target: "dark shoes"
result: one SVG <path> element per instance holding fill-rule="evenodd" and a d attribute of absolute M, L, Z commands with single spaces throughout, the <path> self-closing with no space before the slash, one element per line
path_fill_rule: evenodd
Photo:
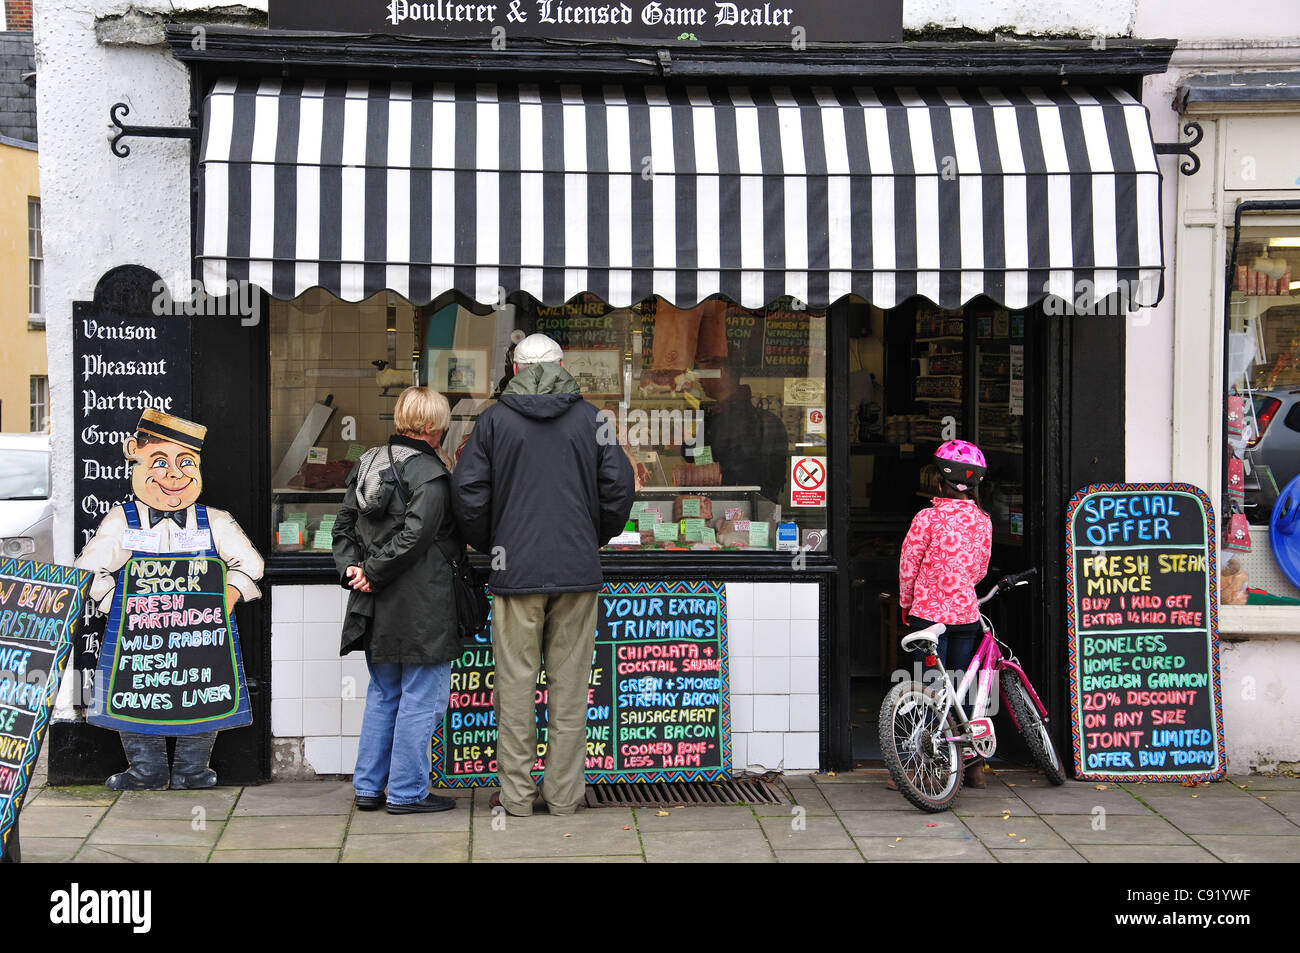
<path fill-rule="evenodd" d="M 165 769 L 162 773 L 148 774 L 131 767 L 126 771 L 113 775 L 106 780 L 105 786 L 111 790 L 120 791 L 162 791 L 168 789 L 168 779 Z"/>
<path fill-rule="evenodd" d="M 208 767 L 200 771 L 184 774 L 173 771 L 171 778 L 171 788 L 175 790 L 196 789 L 207 789 L 215 786 L 217 782 L 217 773 Z"/>
<path fill-rule="evenodd" d="M 354 801 L 356 808 L 361 811 L 376 811 L 385 805 L 385 799 L 383 795 L 357 795 Z"/>
<path fill-rule="evenodd" d="M 430 793 L 423 800 L 409 804 L 394 804 L 389 801 L 386 805 L 387 813 L 395 815 L 408 814 L 436 813 L 452 810 L 456 805 L 455 799 L 441 796 Z"/>

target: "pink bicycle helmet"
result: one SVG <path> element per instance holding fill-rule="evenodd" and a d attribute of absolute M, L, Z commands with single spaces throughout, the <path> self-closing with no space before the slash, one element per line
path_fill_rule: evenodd
<path fill-rule="evenodd" d="M 960 491 L 965 491 L 981 482 L 987 472 L 987 462 L 982 452 L 972 443 L 962 440 L 951 440 L 942 444 L 934 453 L 934 462 L 940 472 L 941 479 L 950 486 Z"/>

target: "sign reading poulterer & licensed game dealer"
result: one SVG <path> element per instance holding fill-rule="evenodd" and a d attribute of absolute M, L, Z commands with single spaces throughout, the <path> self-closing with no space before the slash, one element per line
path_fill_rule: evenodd
<path fill-rule="evenodd" d="M 271 29 L 364 34 L 390 34 L 460 38 L 509 36 L 555 39 L 729 42 L 886 42 L 902 40 L 902 0 L 858 0 L 849 6 L 840 0 L 700 0 L 688 2 L 669 0 L 630 0 L 626 2 L 582 2 L 578 0 L 498 0 L 494 2 L 459 2 L 455 0 L 358 0 L 350 3 L 322 4 L 315 0 L 270 0 L 269 11 Z"/>

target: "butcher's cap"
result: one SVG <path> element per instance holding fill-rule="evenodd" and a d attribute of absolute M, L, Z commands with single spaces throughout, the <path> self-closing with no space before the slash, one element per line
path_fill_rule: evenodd
<path fill-rule="evenodd" d="M 526 337 L 515 346 L 513 358 L 514 364 L 525 365 L 543 363 L 560 363 L 563 359 L 563 352 L 559 345 L 549 336 L 539 333 L 534 333 Z"/>

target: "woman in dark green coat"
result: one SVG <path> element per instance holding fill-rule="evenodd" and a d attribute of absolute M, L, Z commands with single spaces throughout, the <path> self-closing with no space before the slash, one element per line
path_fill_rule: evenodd
<path fill-rule="evenodd" d="M 450 559 L 458 559 L 464 547 L 456 537 L 450 502 L 449 470 L 438 447 L 451 416 L 444 396 L 424 387 L 409 387 L 399 396 L 393 415 L 398 432 L 385 446 L 368 450 L 354 469 L 335 524 L 333 554 L 342 585 L 351 589 L 342 635 L 341 654 L 364 649 L 370 676 L 354 778 L 357 808 L 378 810 L 387 788 L 387 809 L 390 814 L 423 813 L 453 809 L 455 800 L 429 793 L 430 738 L 449 701 L 451 661 L 459 651 Z"/>

